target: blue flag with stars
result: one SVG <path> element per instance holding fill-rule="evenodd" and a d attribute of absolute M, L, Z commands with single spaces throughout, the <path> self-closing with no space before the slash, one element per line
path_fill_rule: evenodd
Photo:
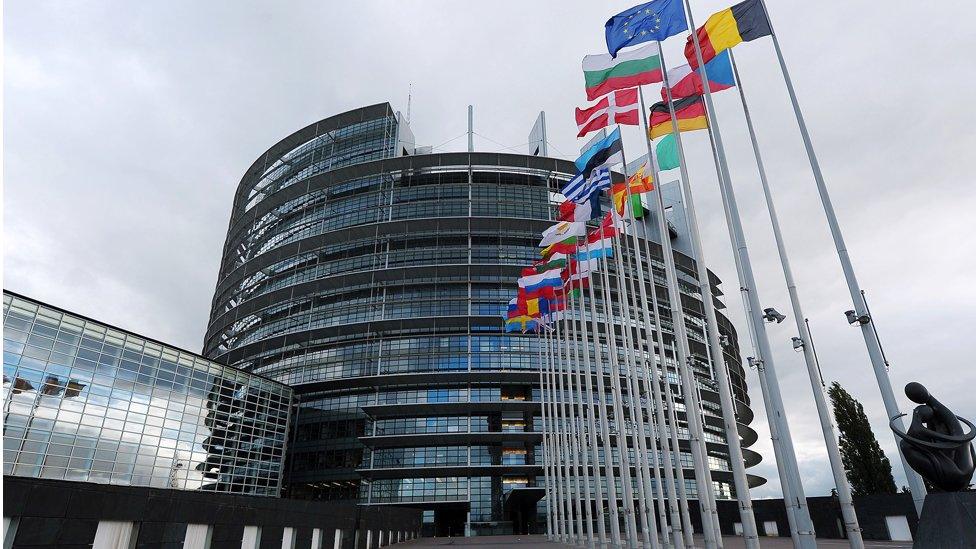
<path fill-rule="evenodd" d="M 688 29 L 682 0 L 653 0 L 653 1 L 633 7 L 610 18 L 605 25 L 606 40 L 609 53 L 615 57 L 620 49 L 631 45 L 654 41 L 658 42 Z"/>

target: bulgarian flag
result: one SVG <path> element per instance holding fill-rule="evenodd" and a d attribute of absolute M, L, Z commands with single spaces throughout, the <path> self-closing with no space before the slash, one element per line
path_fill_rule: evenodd
<path fill-rule="evenodd" d="M 583 58 L 582 65 L 584 75 L 587 100 L 592 101 L 612 91 L 636 87 L 641 85 L 662 82 L 663 76 L 661 65 L 660 50 L 657 42 L 652 42 L 647 45 L 633 50 L 618 53 L 616 59 L 608 54 L 588 55 Z"/>
<path fill-rule="evenodd" d="M 615 91 L 606 95 L 596 104 L 584 109 L 577 107 L 575 112 L 578 129 L 578 137 L 582 137 L 588 133 L 604 128 L 612 123 L 620 125 L 639 125 L 638 102 L 638 92 L 636 88 Z"/>

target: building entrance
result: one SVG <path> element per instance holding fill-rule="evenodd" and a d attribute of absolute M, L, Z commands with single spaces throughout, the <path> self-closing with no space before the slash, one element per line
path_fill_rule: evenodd
<path fill-rule="evenodd" d="M 438 537 L 463 537 L 465 534 L 465 527 L 467 519 L 467 508 L 447 508 L 434 510 L 434 535 Z"/>

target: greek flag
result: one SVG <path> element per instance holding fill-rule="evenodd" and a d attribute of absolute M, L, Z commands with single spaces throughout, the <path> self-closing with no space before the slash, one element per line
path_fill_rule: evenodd
<path fill-rule="evenodd" d="M 585 179 L 583 173 L 578 174 L 562 188 L 561 193 L 566 199 L 582 205 L 587 202 L 593 193 L 611 187 L 611 177 L 609 168 L 605 167 L 601 167 L 592 171 L 591 178 Z"/>

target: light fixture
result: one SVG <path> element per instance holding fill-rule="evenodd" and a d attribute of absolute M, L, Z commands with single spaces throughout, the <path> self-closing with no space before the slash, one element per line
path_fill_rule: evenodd
<path fill-rule="evenodd" d="M 763 317 L 766 321 L 780 323 L 787 318 L 786 316 L 780 313 L 774 308 L 767 308 L 763 310 Z"/>

